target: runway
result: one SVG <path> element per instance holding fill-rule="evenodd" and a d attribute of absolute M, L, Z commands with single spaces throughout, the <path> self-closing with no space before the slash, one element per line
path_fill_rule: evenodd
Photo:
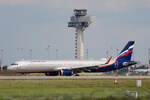
<path fill-rule="evenodd" d="M 26 80 L 39 79 L 43 80 L 41 79 L 54 79 L 58 80 L 61 79 L 59 80 L 64 79 L 74 79 L 72 80 L 77 79 L 150 79 L 150 76 L 0 76 L 0 80 L 10 79 L 11 81 L 11 79 L 15 80 L 13 79 L 18 80 L 22 80 L 20 79 Z"/>

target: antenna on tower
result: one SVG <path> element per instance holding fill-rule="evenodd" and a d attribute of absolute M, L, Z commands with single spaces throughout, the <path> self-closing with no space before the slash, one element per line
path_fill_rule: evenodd
<path fill-rule="evenodd" d="M 87 28 L 92 22 L 92 18 L 89 16 L 87 16 L 87 9 L 74 9 L 74 15 L 70 18 L 70 22 L 68 22 L 68 27 L 72 27 L 76 29 L 75 38 L 75 58 L 78 59 L 83 59 L 84 57 L 84 40 L 83 33 L 86 27 Z"/>

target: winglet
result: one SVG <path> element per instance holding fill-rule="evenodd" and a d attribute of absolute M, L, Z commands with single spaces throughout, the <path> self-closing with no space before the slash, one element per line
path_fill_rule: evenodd
<path fill-rule="evenodd" d="M 112 58 L 112 56 L 111 56 L 105 64 L 108 64 Z"/>

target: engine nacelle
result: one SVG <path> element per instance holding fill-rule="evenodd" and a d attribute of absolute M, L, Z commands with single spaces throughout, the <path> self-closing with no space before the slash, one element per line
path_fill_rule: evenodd
<path fill-rule="evenodd" d="M 62 70 L 61 71 L 61 75 L 64 76 L 72 76 L 72 70 L 68 69 L 64 69 Z"/>
<path fill-rule="evenodd" d="M 48 76 L 58 76 L 59 74 L 60 73 L 56 71 L 54 72 L 46 72 L 45 75 Z"/>

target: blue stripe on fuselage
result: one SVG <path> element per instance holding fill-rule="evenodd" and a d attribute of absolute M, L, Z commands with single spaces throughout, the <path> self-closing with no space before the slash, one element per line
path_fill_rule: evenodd
<path fill-rule="evenodd" d="M 105 67 L 100 67 L 96 69 L 91 69 L 91 72 L 105 72 L 114 70 L 119 69 L 123 67 L 126 67 L 121 64 L 123 63 L 118 63 L 114 62 L 116 63 L 109 65 Z"/>

